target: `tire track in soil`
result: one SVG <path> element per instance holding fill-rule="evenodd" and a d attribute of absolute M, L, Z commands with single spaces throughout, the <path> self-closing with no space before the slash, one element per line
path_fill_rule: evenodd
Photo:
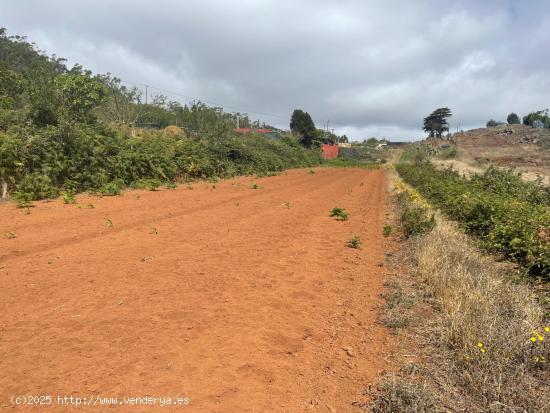
<path fill-rule="evenodd" d="M 265 187 L 243 197 L 241 189 L 230 182 L 218 183 L 217 191 L 163 191 L 163 202 L 171 201 L 178 206 L 157 209 L 155 193 L 136 201 L 126 196 L 116 201 L 119 214 L 125 218 L 124 227 L 89 238 L 55 245 L 55 222 L 64 210 L 49 209 L 53 230 L 43 215 L 39 219 L 45 231 L 34 241 L 29 234 L 8 241 L 22 256 L 10 256 L 1 272 L 0 361 L 0 400 L 10 393 L 29 393 L 174 396 L 191 396 L 190 412 L 320 411 L 356 411 L 366 400 L 363 392 L 385 365 L 387 334 L 376 322 L 378 297 L 382 289 L 382 236 L 385 202 L 384 171 L 317 169 L 314 176 L 303 170 L 291 171 L 288 175 L 255 180 Z M 68 220 L 66 233 L 82 231 L 92 233 L 98 218 L 84 216 L 80 221 Z M 349 222 L 338 222 L 327 216 L 332 206 L 343 206 L 352 214 Z M 344 245 L 353 233 L 361 235 L 365 244 L 362 250 L 351 250 Z M 47 253 L 34 251 L 44 233 L 54 241 Z M 210 208 L 180 211 L 181 205 L 197 198 Z M 161 408 L 131 406 L 114 408 L 119 411 L 156 411 Z M 158 225 L 158 235 L 147 234 L 150 225 Z M 32 228 L 33 213 L 27 217 L 27 228 Z M 289 210 L 281 205 L 287 199 L 292 204 Z M 51 255 L 58 258 L 47 264 L 46 259 Z M 243 186 L 247 178 L 235 180 Z M 147 211 L 154 212 L 148 221 Z"/>

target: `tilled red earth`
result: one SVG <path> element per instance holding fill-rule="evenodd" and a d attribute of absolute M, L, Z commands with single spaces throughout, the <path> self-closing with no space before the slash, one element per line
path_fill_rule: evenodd
<path fill-rule="evenodd" d="M 247 177 L 210 184 L 198 183 L 173 190 L 126 192 L 122 197 L 76 197 L 82 208 L 57 202 L 38 202 L 29 215 L 11 205 L 0 205 L 0 411 L 240 412 L 360 412 L 368 398 L 364 392 L 386 365 L 388 334 L 376 321 L 382 282 L 382 230 L 385 214 L 385 178 L 383 170 L 318 168 L 314 175 L 307 170 L 294 170 L 280 176 L 258 179 Z M 127 404 L 133 396 L 146 403 L 146 398 L 188 398 L 188 404 L 161 406 L 161 399 L 151 405 Z M 13 405 L 28 395 L 53 396 L 50 405 L 44 397 L 41 406 Z M 350 212 L 350 220 L 342 223 L 327 215 L 335 205 Z M 345 244 L 355 233 L 363 239 L 363 249 L 351 249 Z M 59 396 L 72 396 L 81 406 L 60 403 Z M 119 397 L 108 407 L 105 398 Z M 252 190 L 253 181 L 262 187 Z"/>

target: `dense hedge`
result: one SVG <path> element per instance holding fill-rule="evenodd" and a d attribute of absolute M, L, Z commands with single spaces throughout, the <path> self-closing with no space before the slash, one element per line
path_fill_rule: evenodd
<path fill-rule="evenodd" d="M 29 130 L 15 129 L 0 134 L 0 178 L 9 183 L 11 190 L 28 194 L 28 200 L 34 200 L 57 196 L 60 189 L 69 189 L 76 192 L 88 190 L 99 191 L 105 188 L 128 186 L 140 181 L 150 179 L 169 181 L 213 177 L 225 177 L 247 174 L 262 174 L 294 167 L 311 166 L 320 163 L 319 151 L 308 151 L 291 140 L 275 141 L 259 136 L 238 136 L 230 131 L 214 131 L 200 139 L 189 139 L 169 136 L 157 131 L 144 132 L 142 136 L 134 137 L 130 133 L 102 126 L 90 126 L 79 124 L 74 127 L 66 128 L 51 126 Z"/>
<path fill-rule="evenodd" d="M 425 197 L 452 219 L 461 222 L 468 233 L 478 236 L 486 247 L 504 254 L 508 258 L 527 267 L 532 275 L 550 278 L 550 188 L 539 182 L 524 182 L 519 175 L 511 171 L 506 171 L 490 168 L 483 174 L 474 176 L 468 180 L 451 169 L 439 170 L 429 163 L 414 164 L 402 163 L 395 167 L 404 181 L 413 186 Z"/>

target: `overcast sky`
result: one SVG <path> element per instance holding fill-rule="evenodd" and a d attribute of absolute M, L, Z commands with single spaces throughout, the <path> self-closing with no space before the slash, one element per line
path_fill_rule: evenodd
<path fill-rule="evenodd" d="M 453 110 L 452 129 L 459 121 L 464 129 L 483 126 L 490 117 L 503 121 L 512 110 L 520 115 L 550 106 L 550 1 L 542 0 L 463 0 L 344 1 L 306 0 L 184 0 L 117 0 L 0 0 L 0 27 L 6 27 L 9 34 L 25 35 L 48 53 L 67 58 L 70 65 L 77 62 L 97 73 L 110 72 L 128 82 L 155 86 L 160 89 L 246 111 L 253 117 L 286 129 L 293 108 L 301 108 L 309 112 L 319 128 L 327 118 L 338 134 L 345 133 L 355 140 L 378 135 L 396 140 L 423 138 L 422 119 L 436 107 L 447 106 Z M 191 99 L 171 94 L 171 98 L 186 102 Z"/>

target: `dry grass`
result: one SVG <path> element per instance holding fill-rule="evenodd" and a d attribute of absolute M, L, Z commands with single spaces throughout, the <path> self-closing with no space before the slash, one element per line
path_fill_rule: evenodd
<path fill-rule="evenodd" d="M 402 281 L 417 290 L 416 297 L 423 302 L 413 307 L 403 304 L 403 286 L 393 281 L 386 296 L 388 309 L 383 317 L 406 319 L 413 317 L 422 321 L 411 325 L 409 335 L 415 337 L 414 350 L 421 360 L 419 369 L 413 374 L 404 374 L 383 383 L 372 407 L 374 412 L 398 412 L 427 411 L 508 412 L 550 412 L 549 371 L 543 357 L 548 361 L 550 333 L 544 331 L 544 311 L 531 287 L 521 282 L 514 282 L 506 273 L 509 269 L 475 250 L 468 239 L 450 224 L 439 219 L 437 227 L 429 234 L 409 241 L 413 260 L 413 272 L 409 281 Z M 411 387 L 421 389 L 419 398 L 411 398 Z M 436 395 L 433 404 L 430 394 Z M 426 307 L 430 308 L 430 314 L 426 315 Z"/>
<path fill-rule="evenodd" d="M 413 247 L 416 276 L 422 280 L 436 310 L 436 316 L 425 332 L 432 342 L 438 366 L 433 372 L 437 382 L 444 382 L 451 392 L 462 393 L 469 412 L 517 412 L 530 411 L 535 412 L 550 411 L 549 387 L 545 381 L 548 377 L 546 366 L 540 357 L 549 358 L 549 346 L 539 338 L 550 338 L 550 334 L 544 332 L 544 312 L 530 286 L 523 283 L 513 283 L 505 273 L 507 269 L 490 258 L 482 255 L 471 247 L 467 238 L 448 223 L 440 221 L 437 228 L 431 233 L 416 241 Z M 531 342 L 531 337 L 536 337 L 536 342 Z"/>
<path fill-rule="evenodd" d="M 393 279 L 387 282 L 386 303 L 380 319 L 402 338 L 396 354 L 397 363 L 401 365 L 400 372 L 391 374 L 381 383 L 370 407 L 374 413 L 443 412 L 489 412 L 493 413 L 550 412 L 550 340 L 550 331 L 544 331 L 547 324 L 540 294 L 530 285 L 518 279 L 513 268 L 477 251 L 469 238 L 450 223 L 437 216 L 437 224 L 433 232 L 406 240 L 404 257 L 394 257 L 397 264 L 387 263 L 396 268 L 402 267 L 405 262 L 410 269 L 408 275 L 398 270 Z"/>

